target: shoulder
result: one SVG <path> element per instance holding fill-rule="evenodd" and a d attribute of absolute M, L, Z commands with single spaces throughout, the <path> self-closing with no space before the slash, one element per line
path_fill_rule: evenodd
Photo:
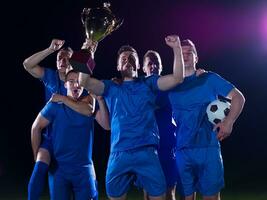
<path fill-rule="evenodd" d="M 49 101 L 48 101 L 44 108 L 49 109 L 55 109 L 59 108 L 62 103 L 55 102 Z"/>
<path fill-rule="evenodd" d="M 41 115 L 47 118 L 51 118 L 48 116 L 54 115 L 56 113 L 60 106 L 60 104 L 54 102 L 48 101 L 47 103 L 41 111 L 41 113 L 40 111 Z"/>
<path fill-rule="evenodd" d="M 211 78 L 214 77 L 222 77 L 220 75 L 214 72 L 210 71 L 209 70 L 206 74 L 206 76 L 211 77 Z"/>
<path fill-rule="evenodd" d="M 145 80 L 145 81 L 149 81 L 160 78 L 160 75 L 154 75 L 153 73 L 153 75 L 145 77 L 139 77 L 141 78 Z"/>
<path fill-rule="evenodd" d="M 157 85 L 157 82 L 160 77 L 159 75 L 150 75 L 152 76 L 145 77 L 143 76 L 138 79 L 146 84 L 151 85 Z"/>

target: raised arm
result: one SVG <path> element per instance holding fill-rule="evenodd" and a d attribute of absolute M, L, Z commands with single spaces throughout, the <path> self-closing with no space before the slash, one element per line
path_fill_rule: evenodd
<path fill-rule="evenodd" d="M 94 78 L 90 77 L 90 75 L 80 72 L 79 77 L 79 85 L 85 88 L 88 92 L 96 95 L 97 96 L 102 96 L 102 95 L 104 91 L 104 83 L 101 81 Z M 91 53 L 91 57 L 94 58 L 94 55 L 97 48 L 98 43 L 93 41 L 89 39 L 86 39 L 81 48 L 81 49 L 85 49 L 89 52 Z"/>
<path fill-rule="evenodd" d="M 180 41 L 179 37 L 175 35 L 170 35 L 172 36 L 167 36 L 165 39 L 167 45 L 171 47 L 173 49 L 174 57 L 173 70 L 173 74 L 166 75 L 159 78 L 157 83 L 160 90 L 165 91 L 170 89 L 174 87 L 178 84 L 183 82 L 184 76 L 184 63 L 182 54 L 182 50 Z"/>
<path fill-rule="evenodd" d="M 103 95 L 105 86 L 103 82 L 97 79 L 90 77 L 90 75 L 84 73 L 80 73 L 79 76 L 79 82 L 80 86 L 84 87 L 87 91 L 94 94 L 98 96 L 102 96 Z"/>
<path fill-rule="evenodd" d="M 42 78 L 44 74 L 44 68 L 39 65 L 39 63 L 49 55 L 58 50 L 63 46 L 65 40 L 53 39 L 49 47 L 41 51 L 34 54 L 28 58 L 24 60 L 23 64 L 25 69 L 34 77 L 37 78 Z"/>
<path fill-rule="evenodd" d="M 243 95 L 238 89 L 235 88 L 231 90 L 227 97 L 231 99 L 231 104 L 230 111 L 226 118 L 225 117 L 224 121 L 218 124 L 214 127 L 214 131 L 215 130 L 219 127 L 219 131 L 217 135 L 217 138 L 221 141 L 229 136 L 231 136 L 230 135 L 232 131 L 233 125 L 236 120 L 241 113 L 243 109 L 245 101 L 245 99 Z"/>
<path fill-rule="evenodd" d="M 38 151 L 41 141 L 41 135 L 42 131 L 49 123 L 50 122 L 39 113 L 32 126 L 31 133 L 31 143 L 33 152 L 34 160 L 36 160 Z"/>
<path fill-rule="evenodd" d="M 96 98 L 98 102 L 99 107 L 99 111 L 98 109 L 97 112 L 95 118 L 98 123 L 102 128 L 106 130 L 110 130 L 110 125 L 109 112 L 106 105 L 104 98 L 101 96 L 97 96 Z"/>

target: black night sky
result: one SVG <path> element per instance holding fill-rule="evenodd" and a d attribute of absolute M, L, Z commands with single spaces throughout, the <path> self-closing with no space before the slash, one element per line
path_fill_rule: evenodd
<path fill-rule="evenodd" d="M 267 133 L 266 129 L 267 119 L 267 88 L 267 2 L 263 0 L 212 1 L 182 0 L 120 0 L 111 2 L 111 8 L 115 15 L 124 19 L 124 24 L 117 30 L 100 42 L 95 55 L 96 67 L 94 73 L 95 77 L 102 79 L 109 79 L 117 75 L 116 68 L 116 61 L 117 51 L 121 45 L 129 44 L 137 49 L 142 64 L 142 57 L 147 50 L 152 49 L 160 53 L 163 63 L 163 74 L 171 73 L 172 68 L 173 56 L 170 48 L 164 43 L 164 37 L 170 34 L 177 34 L 182 39 L 191 39 L 195 44 L 198 50 L 199 60 L 198 67 L 216 72 L 231 82 L 242 91 L 246 99 L 246 103 L 243 112 L 235 124 L 232 136 L 222 143 L 222 149 L 225 167 L 226 187 L 230 190 L 240 189 L 244 191 L 266 192 L 267 164 Z M 29 1 L 9 1 L 6 6 L 2 8 L 2 31 L 1 60 L 5 62 L 1 64 L 1 103 L 3 112 L 1 117 L 0 162 L 0 199 L 7 199 L 11 193 L 17 193 L 21 198 L 26 196 L 27 184 L 34 164 L 30 144 L 30 129 L 33 121 L 44 104 L 44 92 L 42 83 L 29 75 L 24 69 L 22 64 L 24 59 L 36 52 L 47 48 L 53 38 L 65 39 L 65 46 L 69 46 L 76 50 L 80 48 L 85 38 L 84 31 L 80 19 L 80 13 L 84 7 L 90 7 L 101 6 L 104 1 L 82 0 L 64 0 Z M 96 124 L 94 150 L 94 160 L 100 185 L 104 183 L 105 170 L 109 148 L 109 132 L 102 129 Z M 55 69 L 56 53 L 45 59 L 41 64 Z"/>

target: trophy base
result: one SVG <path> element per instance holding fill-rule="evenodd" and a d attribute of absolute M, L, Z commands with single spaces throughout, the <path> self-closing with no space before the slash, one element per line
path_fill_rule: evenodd
<path fill-rule="evenodd" d="M 73 69 L 76 71 L 84 73 L 89 74 L 91 75 L 93 72 L 94 66 L 95 68 L 95 63 L 89 52 L 84 51 L 80 50 L 82 51 L 74 52 L 73 52 L 72 56 L 69 61 Z"/>

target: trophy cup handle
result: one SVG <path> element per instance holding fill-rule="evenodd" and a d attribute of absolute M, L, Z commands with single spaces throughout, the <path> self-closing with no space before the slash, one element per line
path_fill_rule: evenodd
<path fill-rule="evenodd" d="M 85 25 L 86 17 L 90 12 L 91 9 L 89 8 L 84 8 L 81 14 L 81 19 L 83 26 Z"/>
<path fill-rule="evenodd" d="M 124 20 L 123 19 L 119 19 L 118 21 L 116 18 L 115 23 L 113 30 L 114 31 L 116 30 L 123 24 Z"/>

